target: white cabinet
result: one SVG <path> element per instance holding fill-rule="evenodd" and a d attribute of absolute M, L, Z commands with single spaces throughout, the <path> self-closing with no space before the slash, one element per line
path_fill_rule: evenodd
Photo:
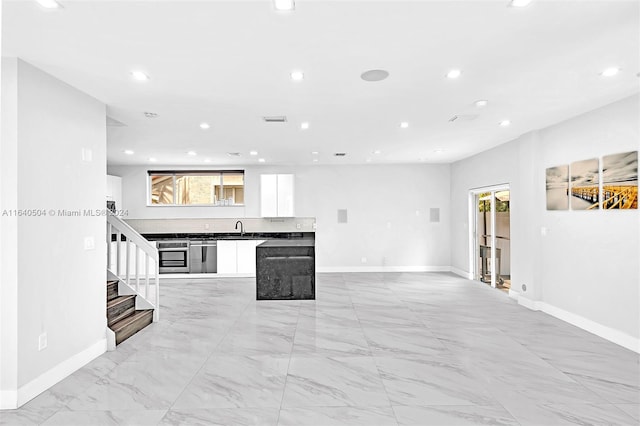
<path fill-rule="evenodd" d="M 251 240 L 243 240 L 241 241 L 237 241 L 237 272 L 251 274 L 255 275 L 256 271 L 256 245 L 263 241 Z"/>
<path fill-rule="evenodd" d="M 265 174 L 261 176 L 261 217 L 294 217 L 294 174 Z"/>
<path fill-rule="evenodd" d="M 224 240 L 217 240 L 217 273 L 237 273 L 237 246 L 236 241 Z"/>
<path fill-rule="evenodd" d="M 117 176 L 107 175 L 107 188 L 106 201 L 115 201 L 116 209 L 122 209 L 122 178 Z"/>
<path fill-rule="evenodd" d="M 256 269 L 256 246 L 265 241 L 261 240 L 218 240 L 217 245 L 217 272 L 227 274 L 246 274 L 255 275 Z"/>

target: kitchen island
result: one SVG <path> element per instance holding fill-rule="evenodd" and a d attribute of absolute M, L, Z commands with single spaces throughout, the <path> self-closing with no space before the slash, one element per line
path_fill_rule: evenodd
<path fill-rule="evenodd" d="M 315 240 L 309 239 L 300 239 L 296 240 L 270 240 L 258 245 L 256 249 L 256 300 L 288 300 L 315 299 Z"/>

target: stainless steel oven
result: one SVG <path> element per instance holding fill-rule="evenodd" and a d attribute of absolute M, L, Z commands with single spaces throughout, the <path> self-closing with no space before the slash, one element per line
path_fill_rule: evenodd
<path fill-rule="evenodd" d="M 164 240 L 162 241 L 157 241 L 157 245 L 159 257 L 159 273 L 189 273 L 189 240 Z"/>

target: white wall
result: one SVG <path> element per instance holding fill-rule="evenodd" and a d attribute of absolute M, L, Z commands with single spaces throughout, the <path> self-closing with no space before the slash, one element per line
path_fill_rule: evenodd
<path fill-rule="evenodd" d="M 17 404 L 18 352 L 18 311 L 17 300 L 18 296 L 17 267 L 17 217 L 0 216 L 0 408 L 14 408 Z M 0 211 L 17 206 L 17 185 L 15 177 L 17 173 L 17 108 L 17 60 L 7 61 L 3 60 L 1 70 L 0 135 Z"/>
<path fill-rule="evenodd" d="M 123 208 L 129 210 L 129 218 L 140 219 L 163 218 L 258 217 L 260 213 L 260 173 L 293 173 L 295 177 L 295 212 L 298 217 L 316 217 L 316 258 L 318 270 L 372 270 L 449 268 L 449 165 L 396 165 L 328 166 L 315 165 L 311 166 L 245 166 L 245 207 L 146 207 L 147 166 L 109 166 L 109 173 L 123 178 Z M 429 223 L 429 208 L 440 208 L 440 223 Z M 348 224 L 337 224 L 337 209 L 348 209 Z M 362 264 L 363 256 L 368 260 Z"/>
<path fill-rule="evenodd" d="M 536 303 L 530 304 L 619 343 L 637 350 L 640 336 L 639 249 L 639 230 L 640 214 L 638 210 L 616 211 L 547 211 L 545 204 L 545 168 L 612 154 L 639 149 L 639 99 L 636 95 L 548 128 L 528 134 L 514 141 L 453 164 L 451 168 L 452 239 L 452 266 L 470 272 L 468 258 L 468 193 L 471 188 L 508 182 L 511 186 L 511 236 L 512 290 Z M 547 236 L 540 235 L 542 227 L 547 228 Z M 528 287 L 526 293 L 522 289 L 523 283 Z"/>
<path fill-rule="evenodd" d="M 17 306 L 17 384 L 18 404 L 23 403 L 104 351 L 106 347 L 106 269 L 105 218 L 97 216 L 63 217 L 58 214 L 59 210 L 103 209 L 105 205 L 106 179 L 106 142 L 105 105 L 21 60 L 3 59 L 3 71 L 17 75 L 16 80 L 3 79 L 3 84 L 18 92 L 15 101 L 3 98 L 3 112 L 2 119 L 3 137 L 6 126 L 16 129 L 13 138 L 3 139 L 2 209 L 44 209 L 48 215 L 37 217 L 17 217 L 17 238 L 5 237 L 5 216 L 2 225 L 3 254 L 12 251 L 18 260 L 6 270 L 4 255 L 2 273 L 4 302 L 5 279 L 13 279 L 18 292 L 8 302 Z M 46 349 L 38 351 L 38 335 L 47 332 L 48 344 Z M 95 249 L 84 250 L 85 237 L 94 237 Z M 82 149 L 91 150 L 93 161 L 83 161 Z M 14 142 L 18 149 L 10 151 Z M 5 191 L 9 182 L 14 186 Z M 18 197 L 11 197 L 15 189 Z M 6 343 L 3 331 L 2 344 Z M 8 162 L 10 169 L 3 168 Z"/>

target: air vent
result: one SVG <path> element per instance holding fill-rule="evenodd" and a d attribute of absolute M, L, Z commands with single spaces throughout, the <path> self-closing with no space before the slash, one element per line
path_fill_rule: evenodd
<path fill-rule="evenodd" d="M 282 123 L 287 122 L 287 117 L 285 116 L 264 116 L 263 118 L 264 122 L 269 123 Z"/>
<path fill-rule="evenodd" d="M 123 123 L 109 116 L 107 116 L 106 119 L 106 125 L 110 127 L 126 127 L 126 124 Z"/>
<path fill-rule="evenodd" d="M 233 157 L 238 157 L 242 154 L 238 152 L 228 152 L 227 155 Z"/>
<path fill-rule="evenodd" d="M 452 122 L 457 122 L 470 121 L 474 120 L 479 116 L 477 115 L 455 115 L 447 121 Z"/>
<path fill-rule="evenodd" d="M 343 152 L 337 152 L 339 153 L 334 153 L 334 156 L 339 157 L 345 157 L 347 154 Z"/>
<path fill-rule="evenodd" d="M 157 118 L 158 116 L 158 114 L 153 112 L 144 112 L 145 117 L 150 118 Z"/>

